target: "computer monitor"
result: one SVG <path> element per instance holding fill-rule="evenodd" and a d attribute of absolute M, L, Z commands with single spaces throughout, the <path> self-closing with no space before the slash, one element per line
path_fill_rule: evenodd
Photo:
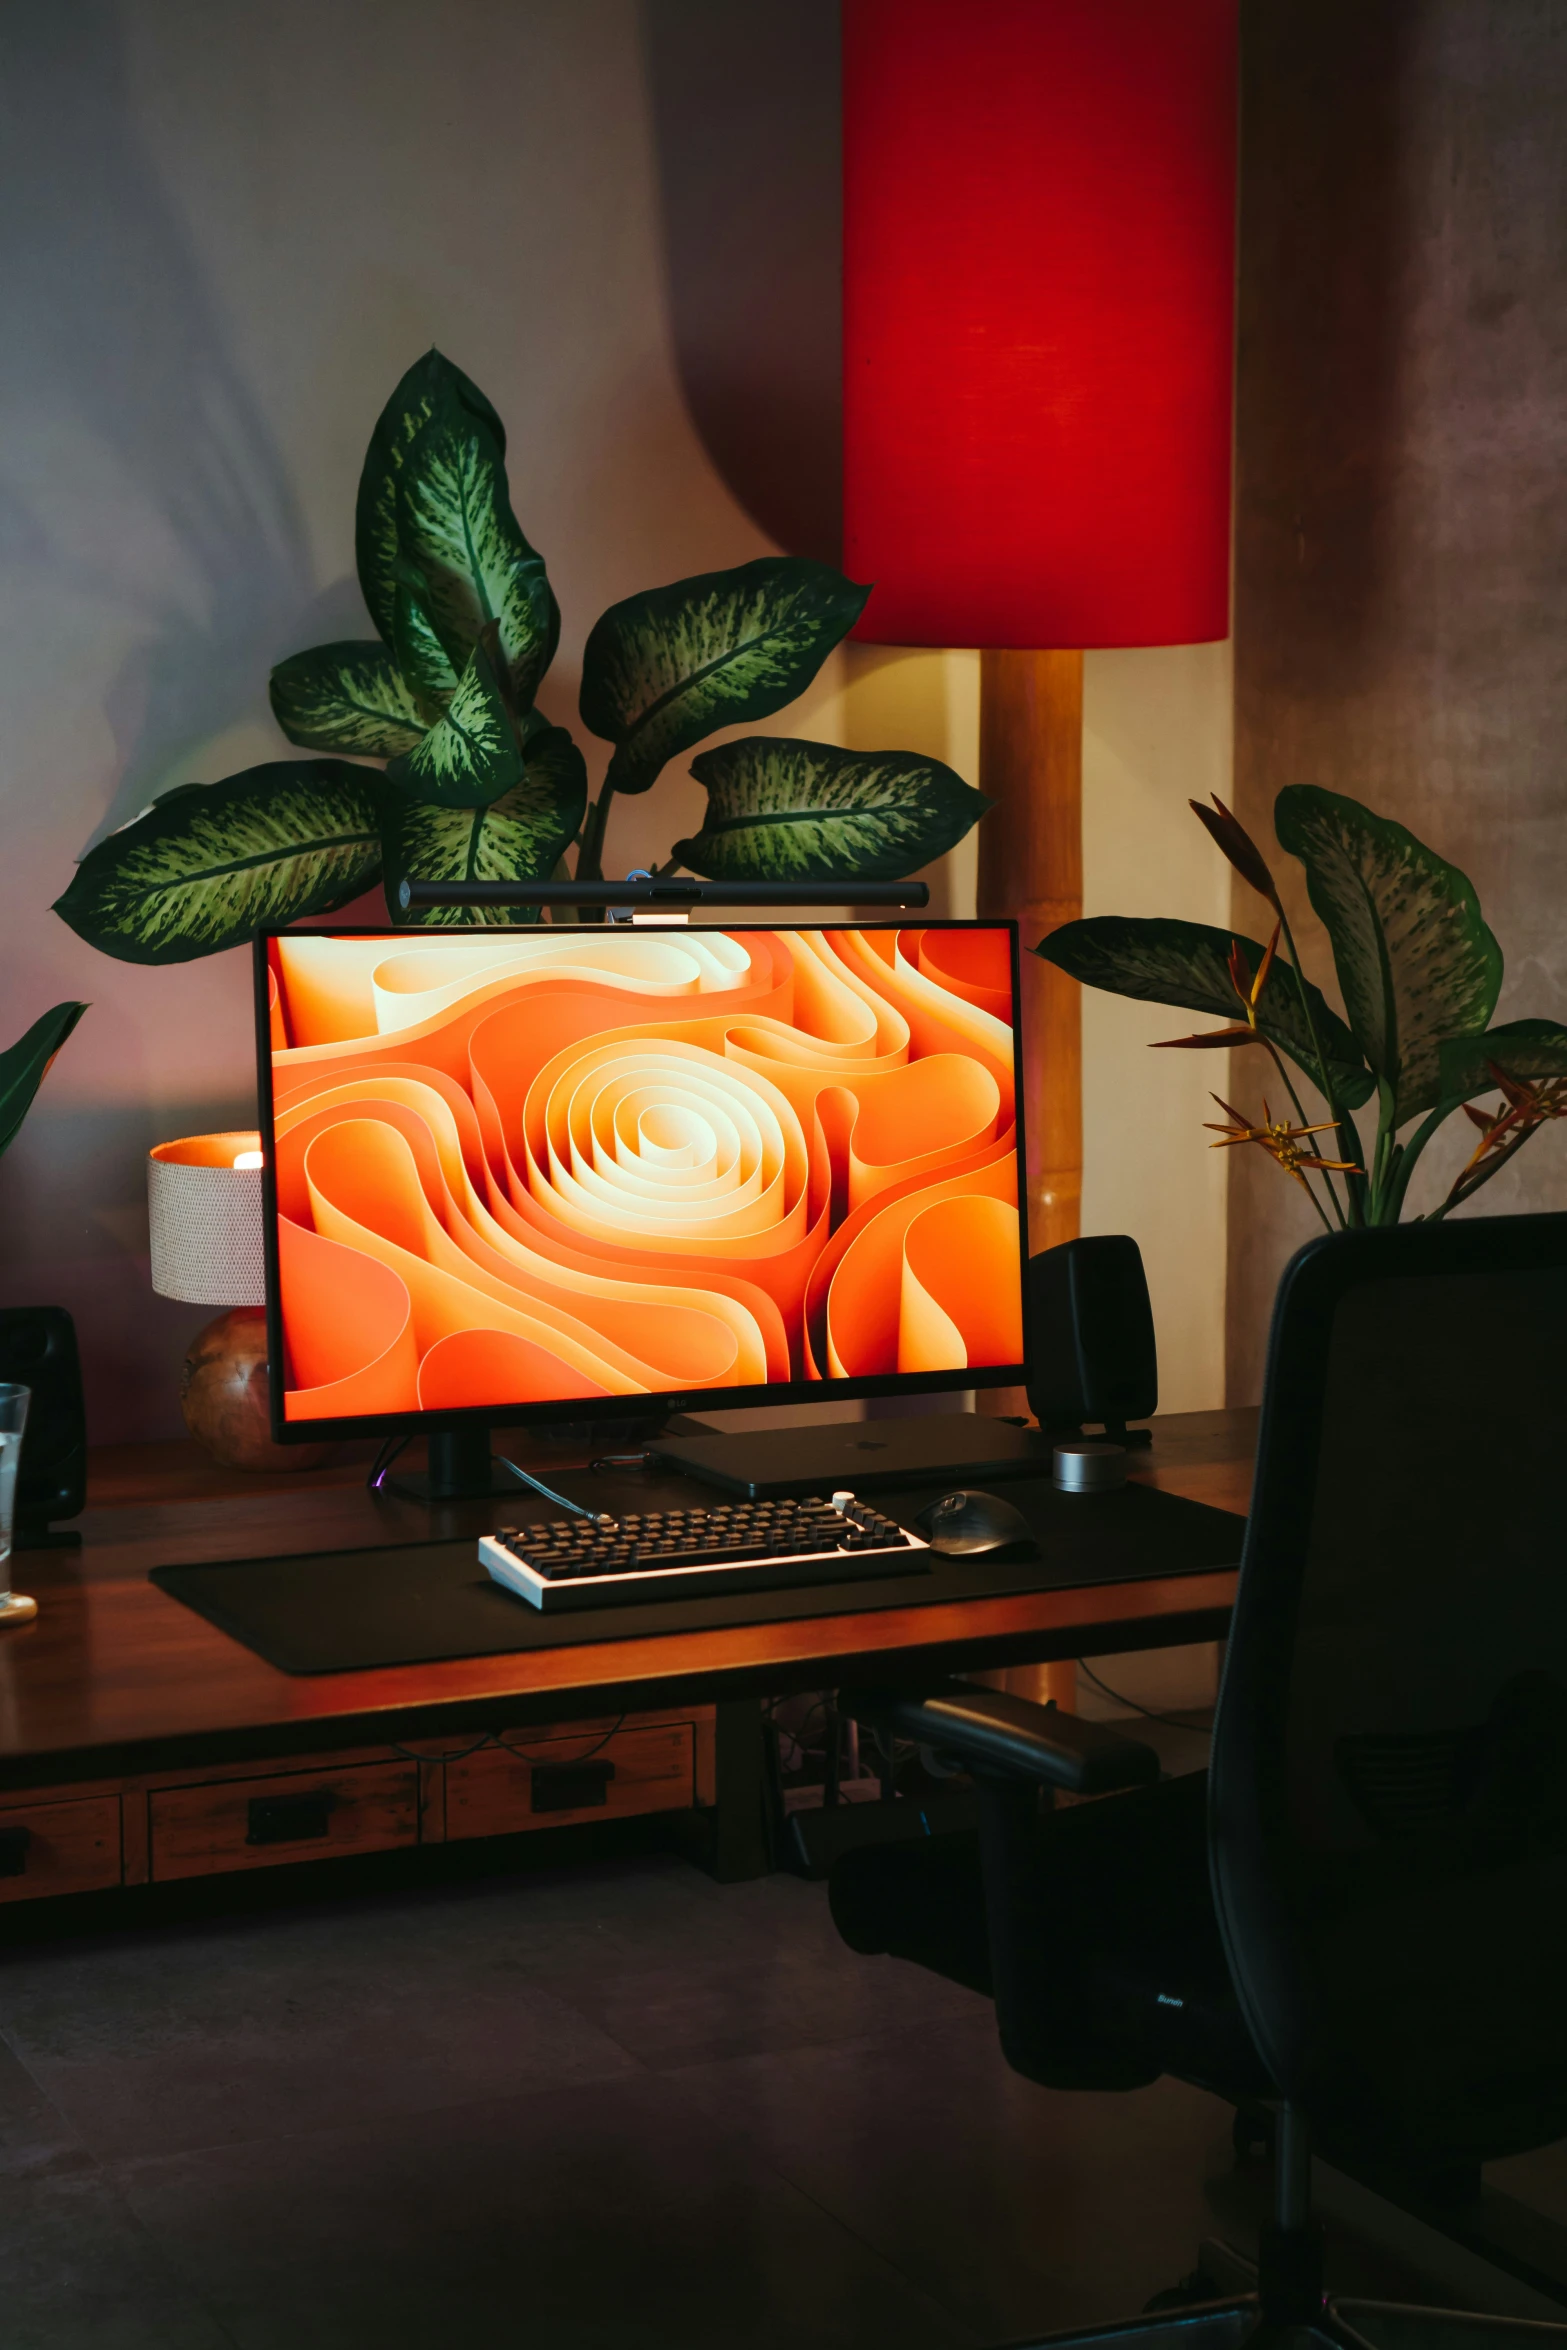
<path fill-rule="evenodd" d="M 291 930 L 258 940 L 256 966 L 273 1426 L 281 1441 L 621 1417 L 635 1413 L 921 1394 L 1019 1382 L 1024 1377 L 1024 1228 L 1016 925 L 993 921 L 684 926 L 619 923 L 389 931 Z"/>

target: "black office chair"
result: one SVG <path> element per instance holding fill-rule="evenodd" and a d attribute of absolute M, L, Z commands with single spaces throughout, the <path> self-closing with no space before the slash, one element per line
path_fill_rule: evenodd
<path fill-rule="evenodd" d="M 1478 2165 L 1567 2135 L 1567 1540 L 1558 1471 L 1567 1459 L 1567 1214 L 1339 1234 L 1303 1249 L 1286 1269 L 1274 1313 L 1254 1490 L 1208 1774 L 1162 1782 L 1150 1748 L 1054 1710 L 959 1683 L 921 1697 L 863 1688 L 839 1700 L 859 1721 L 960 1757 L 981 1786 L 980 1837 L 862 1852 L 841 1862 L 830 1883 L 834 1917 L 854 1948 L 902 1955 L 994 1993 L 1003 2052 L 1020 2073 L 1054 2087 L 1133 2088 L 1168 2072 L 1246 2107 L 1278 2101 L 1277 2216 L 1262 2236 L 1257 2297 L 1054 2340 L 1156 2344 L 1333 2343 L 1402 2350 L 1567 2339 L 1567 2328 L 1323 2300 L 1320 2242 L 1309 2213 L 1309 2131 L 1326 2157 L 1426 2208 L 1478 2186 Z M 1041 1789 L 1110 1796 L 1052 1812 Z"/>

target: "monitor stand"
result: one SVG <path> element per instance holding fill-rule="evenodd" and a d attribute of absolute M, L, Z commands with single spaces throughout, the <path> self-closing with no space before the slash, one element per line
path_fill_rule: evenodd
<path fill-rule="evenodd" d="M 515 1471 L 494 1453 L 492 1431 L 488 1426 L 432 1430 L 428 1433 L 426 1466 L 424 1472 L 388 1473 L 383 1488 L 431 1507 L 466 1500 L 519 1496 L 529 1484 L 548 1493 L 529 1472 Z M 610 1454 L 633 1445 L 640 1446 L 663 1429 L 697 1429 L 698 1423 L 676 1418 L 655 1407 L 635 1414 L 573 1423 L 540 1432 L 595 1454 Z"/>
<path fill-rule="evenodd" d="M 387 1477 L 387 1489 L 430 1506 L 452 1502 L 517 1494 L 521 1489 L 516 1479 L 494 1460 L 490 1428 L 480 1427 L 432 1430 L 428 1436 L 426 1469 Z"/>

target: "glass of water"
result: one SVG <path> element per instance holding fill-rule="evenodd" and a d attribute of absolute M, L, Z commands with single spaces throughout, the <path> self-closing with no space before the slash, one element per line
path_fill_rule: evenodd
<path fill-rule="evenodd" d="M 0 1625 L 30 1620 L 37 1614 L 37 1601 L 10 1590 L 10 1562 L 14 1527 L 16 1483 L 31 1391 L 24 1385 L 0 1383 Z"/>

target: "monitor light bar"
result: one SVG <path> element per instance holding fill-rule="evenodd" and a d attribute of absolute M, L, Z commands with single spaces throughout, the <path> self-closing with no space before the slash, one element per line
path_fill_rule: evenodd
<path fill-rule="evenodd" d="M 396 892 L 398 907 L 405 913 L 436 907 L 611 907 L 679 909 L 700 906 L 748 908 L 882 907 L 923 909 L 929 905 L 929 885 L 919 881 L 860 881 L 849 877 L 835 882 L 709 882 L 684 876 L 620 881 L 428 881 L 403 879 Z"/>

